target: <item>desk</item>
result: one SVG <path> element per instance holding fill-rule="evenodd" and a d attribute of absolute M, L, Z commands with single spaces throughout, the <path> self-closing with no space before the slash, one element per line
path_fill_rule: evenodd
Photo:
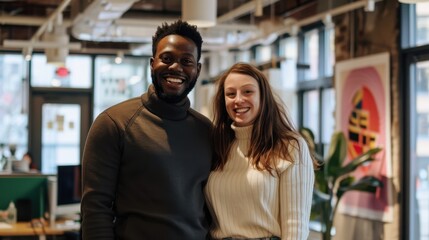
<path fill-rule="evenodd" d="M 79 224 L 67 225 L 69 224 L 59 223 L 55 224 L 55 226 L 45 226 L 43 227 L 39 224 L 35 224 L 33 228 L 31 222 L 19 222 L 11 225 L 11 228 L 0 228 L 0 237 L 26 236 L 38 236 L 40 240 L 45 240 L 47 235 L 63 235 L 65 231 L 76 231 L 80 228 Z"/>

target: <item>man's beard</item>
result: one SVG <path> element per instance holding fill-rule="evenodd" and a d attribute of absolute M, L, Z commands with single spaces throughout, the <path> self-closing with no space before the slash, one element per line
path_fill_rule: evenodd
<path fill-rule="evenodd" d="M 184 92 L 183 92 L 179 95 L 169 95 L 165 94 L 160 83 L 157 80 L 154 74 L 152 72 L 151 76 L 152 78 L 152 82 L 155 88 L 155 91 L 158 97 L 166 102 L 171 103 L 177 103 L 186 98 L 189 93 L 194 87 L 197 81 L 197 79 L 194 79 L 194 80 L 190 82 L 189 86 L 186 88 Z"/>

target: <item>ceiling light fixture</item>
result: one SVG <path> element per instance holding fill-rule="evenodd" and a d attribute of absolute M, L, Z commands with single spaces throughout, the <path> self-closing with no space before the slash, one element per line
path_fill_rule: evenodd
<path fill-rule="evenodd" d="M 332 15 L 328 13 L 329 14 L 326 14 L 324 18 L 323 17 L 322 21 L 324 24 L 326 28 L 332 28 L 334 24 L 333 23 L 332 19 Z"/>
<path fill-rule="evenodd" d="M 26 62 L 27 60 L 27 62 L 31 60 L 32 56 L 32 47 L 25 47 L 27 48 L 23 48 L 23 55 Z"/>
<path fill-rule="evenodd" d="M 121 64 L 123 61 L 124 55 L 123 51 L 118 51 L 116 56 L 115 59 L 115 63 L 117 64 Z"/>
<path fill-rule="evenodd" d="M 203 28 L 212 27 L 216 25 L 217 11 L 217 0 L 182 0 L 182 19 L 190 24 L 195 25 L 198 27 Z"/>
<path fill-rule="evenodd" d="M 366 5 L 364 9 L 367 12 L 373 12 L 375 9 L 375 0 L 367 0 Z"/>
<path fill-rule="evenodd" d="M 57 47 L 59 48 L 46 48 L 45 51 L 46 58 L 47 64 L 51 64 L 56 66 L 59 67 L 64 67 L 66 63 L 66 59 L 69 53 L 69 49 L 67 48 L 63 48 Z M 56 26 L 53 32 L 45 32 L 42 37 L 44 41 L 56 43 L 61 45 L 65 45 L 69 44 L 69 36 L 66 32 L 66 28 L 62 26 Z"/>

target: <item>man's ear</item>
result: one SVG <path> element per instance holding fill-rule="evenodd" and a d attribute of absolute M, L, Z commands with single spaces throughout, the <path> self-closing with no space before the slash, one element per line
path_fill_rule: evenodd
<path fill-rule="evenodd" d="M 197 65 L 197 77 L 198 79 L 201 70 L 201 66 L 202 66 L 200 62 L 198 62 Z"/>
<path fill-rule="evenodd" d="M 153 69 L 154 58 L 152 56 L 150 59 L 150 67 L 152 71 Z"/>

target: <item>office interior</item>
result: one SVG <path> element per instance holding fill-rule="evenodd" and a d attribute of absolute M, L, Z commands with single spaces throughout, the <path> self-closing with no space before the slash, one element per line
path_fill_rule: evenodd
<path fill-rule="evenodd" d="M 429 240 L 429 1 L 421 0 L 170 0 L 0 0 L 0 139 L 2 159 L 14 159 L 12 172 L 4 168 L 4 161 L 0 164 L 0 210 L 6 210 L 14 192 L 21 187 L 5 188 L 10 178 L 46 177 L 41 190 L 44 202 L 42 211 L 50 211 L 53 197 L 55 208 L 62 209 L 57 199 L 64 197 L 57 193 L 52 194 L 52 177 L 58 177 L 53 181 L 73 181 L 74 195 L 67 195 L 64 205 L 72 204 L 65 214 L 78 213 L 79 169 L 86 136 L 93 119 L 106 108 L 129 98 L 141 95 L 151 83 L 149 60 L 152 53 L 151 37 L 158 25 L 181 18 L 197 24 L 203 37 L 202 70 L 195 88 L 189 95 L 193 108 L 211 118 L 212 98 L 216 90 L 216 78 L 234 62 L 248 62 L 254 64 L 268 76 L 271 85 L 287 109 L 297 129 L 305 127 L 314 131 L 317 152 L 325 157 L 329 155 L 329 146 L 333 133 L 346 129 L 347 136 L 358 139 L 354 149 L 366 149 L 380 142 L 383 153 L 377 164 L 362 165 L 359 172 L 383 178 L 383 187 L 368 197 L 350 192 L 335 215 L 333 236 L 335 240 L 360 239 L 396 239 Z M 321 219 L 312 219 L 310 239 L 321 239 Z M 33 156 L 31 165 L 21 164 L 27 151 Z M 69 168 L 72 173 L 59 176 L 60 168 Z M 355 103 L 353 111 L 344 107 L 346 101 Z M 364 115 L 375 111 L 372 116 Z"/>

